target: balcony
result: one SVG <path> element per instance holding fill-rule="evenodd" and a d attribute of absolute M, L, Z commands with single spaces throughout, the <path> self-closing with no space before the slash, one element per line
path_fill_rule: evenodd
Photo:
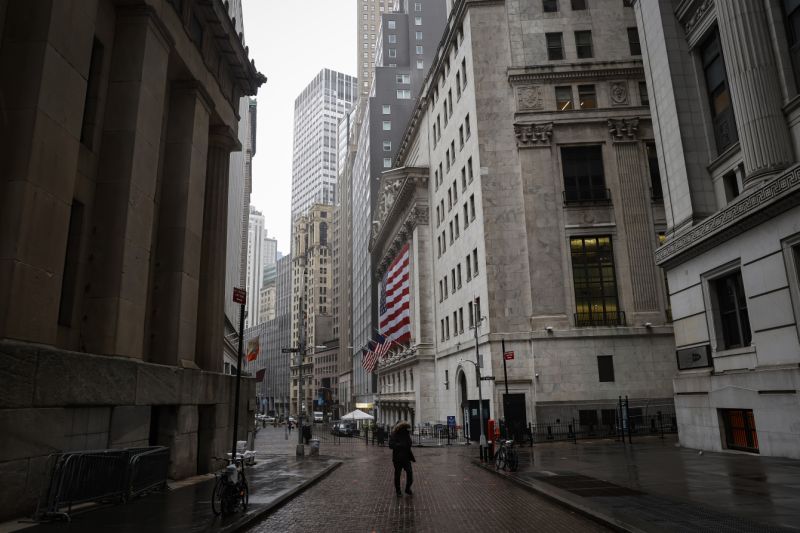
<path fill-rule="evenodd" d="M 564 206 L 597 205 L 606 205 L 611 204 L 611 199 L 610 190 L 606 188 L 595 188 L 591 189 L 564 190 L 562 193 Z"/>
<path fill-rule="evenodd" d="M 624 311 L 615 311 L 613 312 L 601 312 L 579 313 L 574 313 L 575 325 L 577 327 L 620 326 L 626 326 L 625 315 Z"/>

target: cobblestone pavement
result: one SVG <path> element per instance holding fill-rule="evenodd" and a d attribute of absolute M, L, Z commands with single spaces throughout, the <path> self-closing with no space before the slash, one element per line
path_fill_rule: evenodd
<path fill-rule="evenodd" d="M 342 457 L 346 462 L 331 474 L 280 508 L 250 530 L 257 533 L 276 532 L 392 532 L 396 531 L 423 532 L 522 531 L 555 532 L 560 531 L 577 532 L 608 531 L 604 527 L 471 464 L 472 457 L 477 455 L 477 447 L 415 448 L 413 496 L 397 497 L 394 492 L 390 449 L 365 445 L 362 440 L 335 445 L 323 443 L 322 454 Z M 294 446 L 289 446 L 282 428 L 259 431 L 256 448 L 268 453 L 287 453 Z"/>

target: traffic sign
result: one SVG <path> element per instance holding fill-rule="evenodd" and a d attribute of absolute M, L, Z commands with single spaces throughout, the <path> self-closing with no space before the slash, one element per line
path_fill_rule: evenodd
<path fill-rule="evenodd" d="M 233 292 L 233 302 L 243 305 L 247 304 L 246 303 L 246 290 L 239 288 L 234 287 Z"/>
<path fill-rule="evenodd" d="M 300 349 L 298 348 L 282 348 L 281 351 L 281 353 L 296 353 L 300 352 Z"/>
<path fill-rule="evenodd" d="M 495 380 L 495 376 L 483 376 L 482 375 L 481 380 L 491 381 L 489 380 Z"/>
<path fill-rule="evenodd" d="M 504 353 L 504 360 L 514 360 L 515 356 L 515 352 L 513 351 L 508 351 Z"/>

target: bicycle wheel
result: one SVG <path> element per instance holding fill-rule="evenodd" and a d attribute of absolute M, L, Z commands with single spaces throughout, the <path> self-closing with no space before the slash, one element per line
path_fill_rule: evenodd
<path fill-rule="evenodd" d="M 211 501 L 213 514 L 217 516 L 221 514 L 223 509 L 222 503 L 223 497 L 223 485 L 221 477 L 217 477 L 216 481 L 213 487 Z"/>
<path fill-rule="evenodd" d="M 495 464 L 496 470 L 505 469 L 505 452 L 503 447 L 496 452 L 495 457 Z"/>
<path fill-rule="evenodd" d="M 517 453 L 512 449 L 508 451 L 507 463 L 508 467 L 511 472 L 516 472 L 519 467 L 519 458 Z"/>
<path fill-rule="evenodd" d="M 249 503 L 249 489 L 246 481 L 243 481 L 240 487 L 240 499 L 243 510 L 246 510 Z"/>

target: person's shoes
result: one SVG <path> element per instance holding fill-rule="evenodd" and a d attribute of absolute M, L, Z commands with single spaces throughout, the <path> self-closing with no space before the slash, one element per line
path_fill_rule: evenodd
<path fill-rule="evenodd" d="M 402 497 L 402 493 L 398 490 L 396 492 L 397 497 Z"/>
<path fill-rule="evenodd" d="M 407 489 L 406 488 L 405 493 L 409 495 L 413 495 L 413 493 L 410 489 Z"/>

